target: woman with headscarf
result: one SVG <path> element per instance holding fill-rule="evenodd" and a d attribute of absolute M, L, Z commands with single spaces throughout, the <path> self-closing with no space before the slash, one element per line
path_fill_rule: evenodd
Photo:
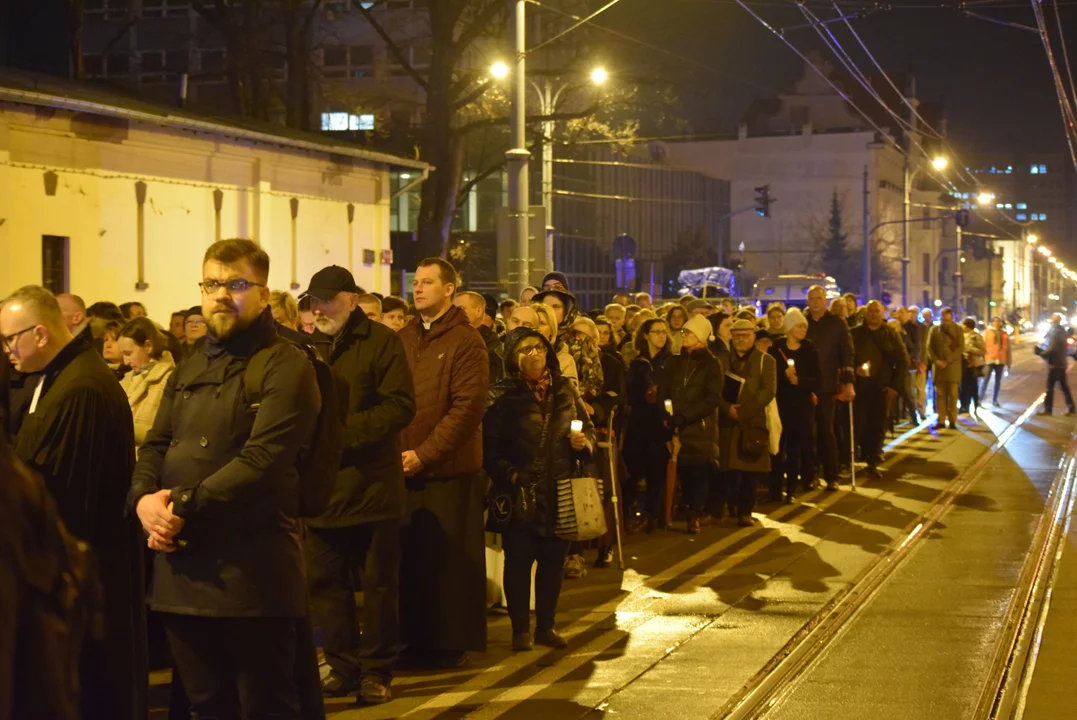
<path fill-rule="evenodd" d="M 663 399 L 669 397 L 667 364 L 672 356 L 669 350 L 669 332 L 665 321 L 655 318 L 648 318 L 637 329 L 633 343 L 637 354 L 629 367 L 626 386 L 629 412 L 625 433 L 623 456 L 628 468 L 628 481 L 623 488 L 625 517 L 630 519 L 629 530 L 642 528 L 646 533 L 664 525 L 664 501 L 667 465 L 670 457 L 668 444 L 673 435 L 666 423 L 668 416 L 663 407 Z M 637 496 L 638 482 L 642 479 L 646 484 L 646 496 L 645 507 L 638 522 L 632 512 Z"/>
<path fill-rule="evenodd" d="M 543 303 L 534 303 L 529 306 L 537 313 L 539 325 L 537 329 L 555 348 L 555 352 L 563 376 L 572 382 L 578 390 L 578 374 L 576 364 L 571 354 L 566 347 L 557 343 L 558 331 L 558 322 L 554 310 Z"/>
<path fill-rule="evenodd" d="M 579 464 L 593 451 L 596 433 L 575 387 L 560 372 L 560 364 L 549 341 L 537 331 L 521 326 L 506 335 L 505 377 L 490 389 L 483 429 L 484 467 L 493 484 L 490 492 L 492 527 L 502 534 L 505 556 L 504 585 L 513 632 L 513 651 L 528 651 L 536 644 L 563 649 L 568 644 L 554 629 L 556 610 L 569 541 L 562 539 L 575 517 L 564 509 L 571 506 L 571 478 L 577 476 Z M 530 629 L 530 598 L 532 565 L 537 562 L 535 586 L 536 626 L 533 641 Z M 582 423 L 582 431 L 573 432 L 570 425 L 577 420 Z"/>

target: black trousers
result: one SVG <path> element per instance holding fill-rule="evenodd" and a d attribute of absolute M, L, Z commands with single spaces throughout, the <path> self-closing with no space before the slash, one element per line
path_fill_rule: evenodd
<path fill-rule="evenodd" d="M 297 635 L 297 618 L 266 618 L 260 617 L 226 618 L 165 614 L 164 621 L 171 651 L 191 703 L 192 717 L 198 720 L 302 720 L 296 679 Z"/>
<path fill-rule="evenodd" d="M 979 408 L 981 404 L 979 389 L 979 368 L 969 367 L 963 367 L 963 371 L 961 384 L 959 390 L 959 405 L 962 412 L 969 412 L 972 406 Z"/>
<path fill-rule="evenodd" d="M 731 510 L 735 509 L 735 513 L 739 518 L 749 516 L 754 508 L 757 483 L 766 481 L 770 473 L 765 472 L 728 471 L 724 474 L 728 482 Z"/>
<path fill-rule="evenodd" d="M 374 673 L 389 681 L 401 649 L 399 609 L 400 524 L 395 519 L 339 528 L 308 528 L 304 546 L 307 559 L 313 621 L 322 629 L 325 657 L 332 670 L 348 679 L 357 679 L 364 674 Z M 362 631 L 357 623 L 353 569 L 360 571 L 360 582 L 364 597 Z"/>
<path fill-rule="evenodd" d="M 623 486 L 625 512 L 627 518 L 638 498 L 638 480 L 644 479 L 646 483 L 644 509 L 653 519 L 664 519 L 666 474 L 670 455 L 666 449 L 648 448 L 649 452 L 637 452 L 625 453 L 629 472 L 629 482 Z"/>
<path fill-rule="evenodd" d="M 887 416 L 885 388 L 869 386 L 863 383 L 858 383 L 854 403 L 854 417 L 860 452 L 869 467 L 875 467 L 880 460 Z"/>
<path fill-rule="evenodd" d="M 570 542 L 554 536 L 539 536 L 536 526 L 530 523 L 517 523 L 507 526 L 502 534 L 503 546 L 505 554 L 504 586 L 513 633 L 530 632 L 530 598 L 532 565 L 537 561 L 535 580 L 536 630 L 553 630 L 558 599 L 564 573 L 563 566 Z"/>
<path fill-rule="evenodd" d="M 707 508 L 708 494 L 717 470 L 714 462 L 698 463 L 687 463 L 678 460 L 678 477 L 682 490 L 682 501 L 688 511 L 697 515 L 703 513 Z"/>
<path fill-rule="evenodd" d="M 815 416 L 816 422 L 818 455 L 823 467 L 824 480 L 828 483 L 836 483 L 838 478 L 838 448 L 835 433 L 835 409 L 836 405 L 834 393 L 819 393 Z"/>
<path fill-rule="evenodd" d="M 1062 393 L 1067 405 L 1068 410 L 1074 411 L 1074 403 L 1068 383 L 1066 375 L 1066 370 L 1062 368 L 1049 368 L 1048 372 L 1044 408 L 1048 412 L 1053 412 L 1054 390 L 1055 383 L 1060 385 Z"/>
<path fill-rule="evenodd" d="M 798 486 L 805 491 L 810 490 L 814 480 L 815 464 L 815 439 L 812 434 L 810 426 L 790 430 L 791 426 L 784 425 L 784 419 L 780 454 L 772 457 L 772 470 L 770 478 L 770 492 L 772 496 L 777 496 L 782 492 L 784 483 L 784 493 L 795 494 Z"/>

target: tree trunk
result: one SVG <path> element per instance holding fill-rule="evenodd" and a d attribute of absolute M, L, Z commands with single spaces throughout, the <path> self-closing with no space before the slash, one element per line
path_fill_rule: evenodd
<path fill-rule="evenodd" d="M 302 0 L 289 0 L 285 13 L 286 54 L 287 64 L 286 125 L 291 128 L 308 130 L 310 123 L 309 111 L 308 70 L 309 55 L 306 16 Z M 317 2 L 310 12 L 315 12 L 318 6 Z"/>
<path fill-rule="evenodd" d="M 69 0 L 68 6 L 69 12 L 69 25 L 70 33 L 69 37 L 70 71 L 74 79 L 84 79 L 86 75 L 84 61 L 83 20 L 84 0 Z"/>

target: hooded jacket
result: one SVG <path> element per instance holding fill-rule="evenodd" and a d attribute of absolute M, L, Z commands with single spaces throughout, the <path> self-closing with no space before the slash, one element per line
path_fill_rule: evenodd
<path fill-rule="evenodd" d="M 575 297 L 567 292 L 556 290 L 549 290 L 536 294 L 535 302 L 541 302 L 543 297 L 553 294 L 560 299 L 564 307 L 564 318 L 558 325 L 557 350 L 564 348 L 571 355 L 576 367 L 579 392 L 584 398 L 594 398 L 601 394 L 603 387 L 603 373 L 599 351 L 576 331 L 573 326 L 580 314 Z"/>
<path fill-rule="evenodd" d="M 673 405 L 672 426 L 677 430 L 681 444 L 679 459 L 686 464 L 700 465 L 718 459 L 718 417 L 717 410 L 723 386 L 723 379 L 717 359 L 705 346 L 691 352 L 685 351 L 669 360 L 669 382 L 662 399 L 670 399 Z"/>
<path fill-rule="evenodd" d="M 587 455 L 589 451 L 575 452 L 568 439 L 572 420 L 581 420 L 590 447 L 594 447 L 595 431 L 576 389 L 561 375 L 556 354 L 547 340 L 536 330 L 520 326 L 506 335 L 505 377 L 490 389 L 484 425 L 484 466 L 493 483 L 491 494 L 508 493 L 516 482 L 535 486 L 535 512 L 533 520 L 539 535 L 553 536 L 557 518 L 558 481 L 575 476 L 577 462 Z M 541 405 L 522 376 L 518 364 L 517 347 L 530 337 L 540 340 L 545 350 L 546 367 L 550 375 L 546 399 Z M 543 430 L 547 422 L 546 437 L 543 444 Z"/>
<path fill-rule="evenodd" d="M 482 467 L 482 424 L 489 384 L 489 356 L 481 335 L 471 325 L 464 311 L 452 305 L 428 330 L 424 328 L 421 317 L 416 317 L 399 332 L 415 387 L 415 417 L 400 435 L 401 451 L 414 450 L 423 465 L 415 480 L 445 480 L 475 475 Z"/>

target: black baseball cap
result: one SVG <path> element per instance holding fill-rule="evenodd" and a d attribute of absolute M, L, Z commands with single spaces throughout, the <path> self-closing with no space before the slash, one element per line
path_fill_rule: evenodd
<path fill-rule="evenodd" d="M 343 267 L 337 265 L 333 265 L 322 269 L 313 275 L 307 290 L 299 298 L 310 297 L 323 302 L 329 302 L 340 292 L 361 293 L 350 271 Z"/>

